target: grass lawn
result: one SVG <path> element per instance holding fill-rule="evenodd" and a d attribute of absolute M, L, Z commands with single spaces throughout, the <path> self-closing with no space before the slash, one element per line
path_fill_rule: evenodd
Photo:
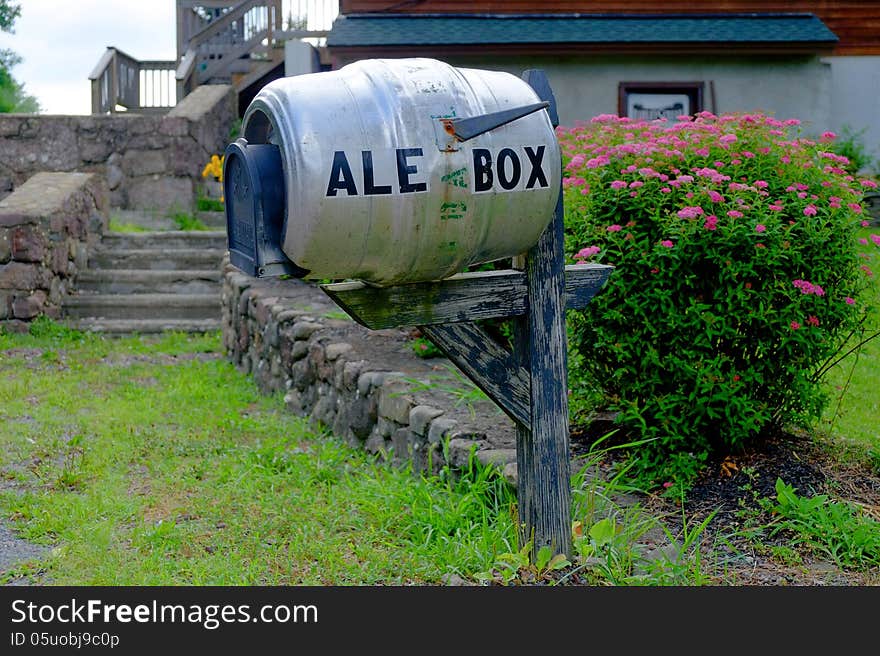
<path fill-rule="evenodd" d="M 880 335 L 873 338 L 844 359 L 829 372 L 828 381 L 831 400 L 820 427 L 833 435 L 862 443 L 875 450 L 880 462 Z M 868 239 L 871 233 L 880 233 L 878 229 L 863 228 L 860 232 L 860 238 L 866 242 L 860 246 L 860 251 L 865 258 L 866 265 L 874 271 L 873 285 L 869 292 L 867 300 L 874 308 L 868 320 L 865 338 L 880 333 L 880 279 L 880 248 Z M 858 340 L 853 340 L 854 347 Z"/>
<path fill-rule="evenodd" d="M 50 584 L 95 585 L 190 585 L 369 584 L 436 583 L 447 573 L 469 573 L 489 567 L 500 551 L 510 551 L 516 542 L 510 510 L 516 498 L 504 480 L 488 470 L 476 470 L 455 483 L 424 479 L 384 465 L 314 429 L 284 409 L 280 396 L 265 397 L 223 357 L 218 334 L 196 337 L 171 334 L 158 339 L 77 337 L 47 323 L 38 336 L 0 336 L 0 514 L 22 538 L 51 547 L 48 557 L 0 573 L 4 581 L 30 575 Z"/>

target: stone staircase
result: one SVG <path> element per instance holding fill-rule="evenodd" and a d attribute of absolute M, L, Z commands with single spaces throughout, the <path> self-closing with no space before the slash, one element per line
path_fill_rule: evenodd
<path fill-rule="evenodd" d="M 220 329 L 221 295 L 221 265 L 227 246 L 225 229 L 206 231 L 154 230 L 146 232 L 105 232 L 99 246 L 90 254 L 87 268 L 78 274 L 75 293 L 68 295 L 62 306 L 62 313 L 68 325 L 77 329 L 114 335 L 155 333 L 170 330 L 188 332 L 202 332 Z"/>

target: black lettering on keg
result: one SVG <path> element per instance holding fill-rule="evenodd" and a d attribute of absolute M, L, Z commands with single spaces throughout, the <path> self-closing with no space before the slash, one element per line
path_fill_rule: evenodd
<path fill-rule="evenodd" d="M 349 196 L 357 196 L 357 189 L 352 172 L 344 151 L 335 151 L 326 196 L 336 196 L 338 190 L 344 189 Z"/>
<path fill-rule="evenodd" d="M 536 183 L 539 187 L 544 188 L 549 186 L 546 176 L 542 167 L 543 163 L 543 158 L 546 146 L 542 145 L 535 150 L 525 145 L 524 150 L 531 166 L 531 170 L 525 186 L 526 189 L 533 189 Z"/>
<path fill-rule="evenodd" d="M 411 183 L 409 180 L 410 176 L 415 175 L 418 171 L 417 166 L 408 164 L 408 158 L 413 157 L 419 157 L 423 156 L 423 148 L 404 148 L 396 150 L 397 170 L 400 193 L 409 193 L 422 192 L 427 190 L 427 183 L 421 182 Z"/>
<path fill-rule="evenodd" d="M 371 151 L 362 151 L 362 158 L 364 182 L 364 195 L 384 195 L 393 193 L 391 185 L 376 186 L 374 178 L 373 155 Z"/>
<path fill-rule="evenodd" d="M 494 182 L 494 178 L 492 168 L 492 158 L 489 150 L 482 148 L 475 148 L 473 151 L 474 175 L 474 192 L 482 192 L 491 190 Z"/>
<path fill-rule="evenodd" d="M 515 188 L 519 182 L 521 177 L 521 163 L 515 151 L 510 148 L 503 148 L 498 154 L 496 166 L 499 184 L 504 189 L 509 191 Z M 511 174 L 509 178 L 507 175 L 507 161 L 509 160 L 511 164 Z"/>

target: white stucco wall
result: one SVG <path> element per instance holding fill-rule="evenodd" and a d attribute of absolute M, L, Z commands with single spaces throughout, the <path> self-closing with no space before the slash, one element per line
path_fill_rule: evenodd
<path fill-rule="evenodd" d="M 719 113 L 737 111 L 763 111 L 780 119 L 799 118 L 809 130 L 821 132 L 832 128 L 832 94 L 831 65 L 817 57 L 779 58 L 727 58 L 714 56 L 649 58 L 642 56 L 580 56 L 555 58 L 539 57 L 517 60 L 493 58 L 445 58 L 452 65 L 504 70 L 517 74 L 528 68 L 541 68 L 546 72 L 557 99 L 561 123 L 569 125 L 602 113 L 618 113 L 618 86 L 620 82 L 704 82 L 704 108 Z"/>
<path fill-rule="evenodd" d="M 880 56 L 851 56 L 828 58 L 832 71 L 832 89 L 831 94 L 832 130 L 839 132 L 847 127 L 854 132 L 865 131 L 859 138 L 874 159 L 880 158 Z M 873 168 L 875 172 L 880 168 L 880 163 L 875 162 Z"/>

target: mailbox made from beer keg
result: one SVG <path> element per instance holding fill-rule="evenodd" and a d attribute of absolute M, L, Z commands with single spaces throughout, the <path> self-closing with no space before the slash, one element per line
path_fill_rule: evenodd
<path fill-rule="evenodd" d="M 510 73 L 454 67 L 430 58 L 361 60 L 338 70 L 284 78 L 268 83 L 255 97 L 243 115 L 242 137 L 226 149 L 224 178 L 231 260 L 246 262 L 253 275 L 288 273 L 312 279 L 360 279 L 380 286 L 442 279 L 475 265 L 523 253 L 536 243 L 551 219 L 559 197 L 561 166 L 559 145 L 547 110 L 535 111 L 463 141 L 452 135 L 451 122 L 535 105 L 541 101 L 528 83 Z"/>

